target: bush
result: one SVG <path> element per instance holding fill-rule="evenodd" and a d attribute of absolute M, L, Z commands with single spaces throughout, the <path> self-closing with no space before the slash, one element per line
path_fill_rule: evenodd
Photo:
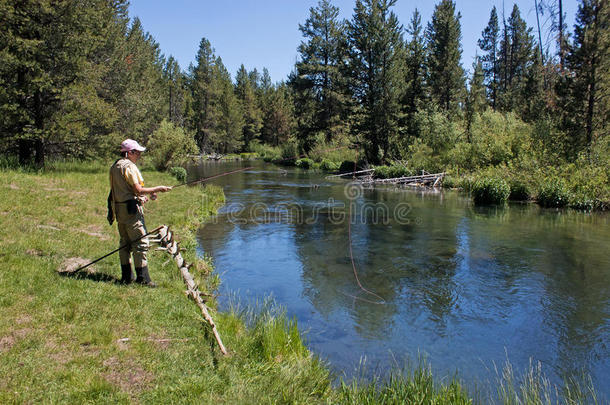
<path fill-rule="evenodd" d="M 455 188 L 459 187 L 458 183 L 458 179 L 457 179 L 453 176 L 445 175 L 442 181 L 442 187 L 445 188 Z"/>
<path fill-rule="evenodd" d="M 282 147 L 281 152 L 281 159 L 276 159 L 272 162 L 291 166 L 294 165 L 298 156 L 298 147 L 296 143 L 292 142 L 288 142 Z"/>
<path fill-rule="evenodd" d="M 587 211 L 591 211 L 599 206 L 598 202 L 590 198 L 585 195 L 573 195 L 570 201 L 569 207 L 576 209 Z"/>
<path fill-rule="evenodd" d="M 296 166 L 303 169 L 309 169 L 313 167 L 314 163 L 315 162 L 311 159 L 307 158 L 303 158 L 296 161 Z"/>
<path fill-rule="evenodd" d="M 336 171 L 339 169 L 339 165 L 336 163 L 332 161 L 325 159 L 324 158 L 320 164 L 321 171 L 322 170 L 332 172 Z"/>
<path fill-rule="evenodd" d="M 514 180 L 514 179 L 510 181 L 510 191 L 509 200 L 516 201 L 526 201 L 530 199 L 531 193 L 527 184 L 519 180 Z"/>
<path fill-rule="evenodd" d="M 463 177 L 458 181 L 457 186 L 460 188 L 464 191 L 469 193 L 473 190 L 476 179 L 471 175 Z"/>
<path fill-rule="evenodd" d="M 256 142 L 251 142 L 250 145 L 252 152 L 256 155 L 260 157 L 266 162 L 270 162 L 279 157 L 281 153 L 279 147 L 274 147 Z"/>
<path fill-rule="evenodd" d="M 389 175 L 390 170 L 389 166 L 378 166 L 374 168 L 373 177 L 375 178 L 382 179 L 386 179 L 390 178 Z"/>
<path fill-rule="evenodd" d="M 538 204 L 544 207 L 564 207 L 568 205 L 570 201 L 570 193 L 563 179 L 555 177 L 544 183 L 538 193 L 537 200 Z"/>
<path fill-rule="evenodd" d="M 347 160 L 346 160 L 341 163 L 339 170 L 342 173 L 347 173 L 355 171 L 357 166 L 355 161 Z"/>
<path fill-rule="evenodd" d="M 150 137 L 147 145 L 148 149 L 147 154 L 151 160 L 154 167 L 158 170 L 165 170 L 172 165 L 182 164 L 186 162 L 189 154 L 197 154 L 199 150 L 195 142 L 193 137 L 186 133 L 182 128 L 174 126 L 171 122 L 164 120 L 159 127 Z"/>
<path fill-rule="evenodd" d="M 175 177 L 180 183 L 185 183 L 187 178 L 187 174 L 186 170 L 182 167 L 172 167 L 169 169 L 169 173 Z"/>
<path fill-rule="evenodd" d="M 506 181 L 500 178 L 492 177 L 486 177 L 476 181 L 473 186 L 472 189 L 473 198 L 476 205 L 495 204 L 502 204 L 507 201 L 510 193 L 510 187 Z"/>

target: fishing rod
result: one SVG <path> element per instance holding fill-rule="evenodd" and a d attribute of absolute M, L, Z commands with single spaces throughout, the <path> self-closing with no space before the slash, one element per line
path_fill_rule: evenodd
<path fill-rule="evenodd" d="M 163 224 L 149 232 L 135 239 L 104 255 L 87 264 L 80 267 L 69 273 L 76 273 L 96 263 L 113 254 L 118 252 L 122 249 L 127 248 L 131 244 L 139 241 L 144 238 L 148 236 L 156 233 L 163 228 Z M 250 169 L 254 167 L 248 167 L 240 169 L 197 180 L 180 184 L 172 187 L 172 189 L 178 187 L 187 185 L 200 183 L 211 179 L 216 178 Z"/>
<path fill-rule="evenodd" d="M 179 184 L 172 187 L 172 189 L 183 186 L 196 184 L 200 183 L 216 178 L 248 170 L 255 168 L 253 167 L 245 167 L 247 168 L 243 168 L 223 173 L 216 175 L 203 178 Z"/>
<path fill-rule="evenodd" d="M 163 228 L 163 224 L 149 232 L 129 242 L 124 244 L 118 248 L 91 262 L 78 268 L 70 273 L 76 273 L 94 264 L 115 253 L 122 249 L 127 248 L 131 244 L 140 240 L 152 234 L 156 233 Z"/>

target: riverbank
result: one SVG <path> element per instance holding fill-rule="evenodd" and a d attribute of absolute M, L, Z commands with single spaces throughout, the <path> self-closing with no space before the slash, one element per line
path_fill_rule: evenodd
<path fill-rule="evenodd" d="M 93 259 L 117 247 L 117 230 L 106 223 L 107 169 L 105 164 L 59 164 L 44 172 L 0 171 L 0 186 L 6 192 L 0 202 L 0 224 L 4 232 L 0 253 L 0 307 L 0 403 L 48 402 L 262 403 L 472 403 L 471 399 L 456 379 L 441 385 L 424 364 L 384 382 L 342 384 L 333 388 L 329 369 L 306 349 L 296 323 L 276 308 L 234 308 L 226 313 L 212 312 L 221 336 L 230 353 L 228 357 L 221 356 L 195 305 L 183 295 L 184 286 L 175 265 L 159 252 L 151 252 L 150 264 L 152 277 L 160 286 L 156 289 L 117 285 L 116 280 L 120 275 L 116 256 L 97 263 L 93 271 L 74 277 L 59 276 L 56 271 L 70 258 Z M 214 213 L 224 200 L 222 189 L 212 186 L 179 189 L 163 195 L 146 206 L 148 228 L 167 223 L 176 231 L 189 262 L 195 261 L 196 242 L 192 231 Z M 211 293 L 219 280 L 208 264 L 199 261 L 191 270 L 203 289 Z M 544 386 L 524 386 L 513 377 L 512 385 L 501 386 L 508 392 L 506 403 L 516 403 L 527 394 L 544 393 Z M 173 184 L 177 181 L 165 173 L 145 171 L 144 176 L 148 185 Z M 526 403 L 542 403 L 532 399 Z"/>
<path fill-rule="evenodd" d="M 329 373 L 305 348 L 294 325 L 283 318 L 272 319 L 261 315 L 253 317 L 249 330 L 236 313 L 212 313 L 231 356 L 223 357 L 214 345 L 213 340 L 195 305 L 183 295 L 184 286 L 175 264 L 158 252 L 150 252 L 151 276 L 160 286 L 156 289 L 116 284 L 120 274 L 117 257 L 113 256 L 94 265 L 92 270 L 76 277 L 60 276 L 56 271 L 71 258 L 93 259 L 115 248 L 118 242 L 117 230 L 106 223 L 107 167 L 96 164 L 66 164 L 44 172 L 0 171 L 0 184 L 5 195 L 0 201 L 0 224 L 3 230 L 0 258 L 2 265 L 0 274 L 0 403 L 52 402 L 69 403 L 97 402 L 128 403 L 134 402 L 151 403 L 251 403 L 263 398 L 271 402 L 320 402 L 331 396 Z M 211 186 L 181 189 L 161 195 L 157 201 L 145 205 L 148 228 L 167 223 L 176 231 L 190 263 L 194 260 L 196 243 L 192 230 L 217 210 L 224 200 L 221 188 Z M 200 262 L 190 270 L 200 283 L 200 289 L 212 289 L 216 278 L 205 263 Z M 149 185 L 177 183 L 168 174 L 144 171 L 144 178 Z"/>

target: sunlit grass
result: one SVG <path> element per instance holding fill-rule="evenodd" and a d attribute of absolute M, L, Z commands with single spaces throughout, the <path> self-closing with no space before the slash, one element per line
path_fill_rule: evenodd
<path fill-rule="evenodd" d="M 184 285 L 174 263 L 162 252 L 150 252 L 151 275 L 160 287 L 156 289 L 119 285 L 120 269 L 116 255 L 96 264 L 93 271 L 74 276 L 61 276 L 56 272 L 68 258 L 78 257 L 91 260 L 117 247 L 118 234 L 106 221 L 106 199 L 108 191 L 107 162 L 62 162 L 53 164 L 45 171 L 0 169 L 0 226 L 3 232 L 0 241 L 0 403 L 241 403 L 466 404 L 474 402 L 456 377 L 447 380 L 434 376 L 428 364 L 421 362 L 383 379 L 343 381 L 333 388 L 334 379 L 325 363 L 308 351 L 296 322 L 270 300 L 244 306 L 235 304 L 226 312 L 211 311 L 222 338 L 230 353 L 227 358 L 221 355 L 197 308 L 184 294 Z M 204 291 L 211 292 L 221 282 L 209 259 L 203 260 L 195 255 L 196 242 L 193 230 L 213 214 L 224 200 L 222 189 L 213 185 L 204 187 L 185 187 L 160 195 L 159 199 L 146 205 L 146 218 L 149 228 L 168 223 L 175 230 L 188 261 L 196 264 L 190 269 Z M 559 388 L 550 385 L 537 364 L 521 376 L 508 363 L 499 375 L 497 394 L 482 403 L 539 404 L 555 403 L 576 404 L 599 403 L 589 376 L 580 382 L 571 381 Z M 164 173 L 144 171 L 146 185 L 175 184 L 176 180 Z M 213 297 L 207 303 L 214 309 Z"/>

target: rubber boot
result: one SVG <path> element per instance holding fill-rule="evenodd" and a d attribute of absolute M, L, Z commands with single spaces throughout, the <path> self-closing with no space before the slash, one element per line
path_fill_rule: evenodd
<path fill-rule="evenodd" d="M 136 267 L 135 269 L 136 273 L 136 278 L 135 282 L 149 287 L 154 288 L 158 285 L 151 281 L 148 270 L 148 266 L 145 266 L 140 268 Z"/>
<path fill-rule="evenodd" d="M 122 284 L 129 284 L 134 280 L 133 275 L 132 269 L 131 268 L 131 264 L 126 264 L 128 265 L 121 264 L 121 268 L 122 274 L 120 282 Z"/>

